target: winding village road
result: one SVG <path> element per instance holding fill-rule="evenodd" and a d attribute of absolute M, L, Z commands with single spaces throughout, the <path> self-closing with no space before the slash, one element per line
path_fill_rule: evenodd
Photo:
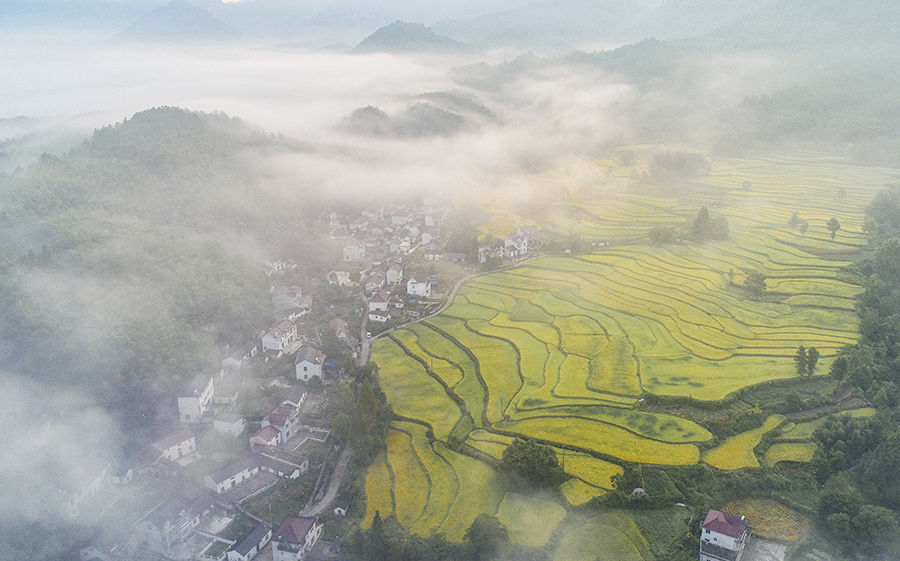
<path fill-rule="evenodd" d="M 350 448 L 345 446 L 337 460 L 326 491 L 324 495 L 319 501 L 307 506 L 300 512 L 300 516 L 314 517 L 329 508 L 336 497 L 349 463 L 351 453 Z"/>

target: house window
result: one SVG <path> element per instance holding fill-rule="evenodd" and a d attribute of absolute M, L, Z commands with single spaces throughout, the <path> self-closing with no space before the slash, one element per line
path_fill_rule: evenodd
<path fill-rule="evenodd" d="M 710 530 L 709 529 L 705 529 L 705 533 L 708 534 L 710 533 Z"/>

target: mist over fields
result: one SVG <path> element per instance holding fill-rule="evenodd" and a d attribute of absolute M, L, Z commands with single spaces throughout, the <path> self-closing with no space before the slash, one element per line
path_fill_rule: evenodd
<path fill-rule="evenodd" d="M 761 2 L 606 2 L 493 0 L 489 2 L 297 2 L 258 0 L 226 5 L 212 0 L 191 2 L 216 32 L 197 37 L 193 19 L 176 38 L 139 23 L 163 1 L 0 2 L 0 318 L 0 450 L 0 559 L 68 559 L 89 538 L 97 521 L 116 519 L 115 508 L 72 518 L 65 511 L 65 494 L 122 456 L 122 450 L 173 418 L 174 393 L 197 373 L 216 369 L 226 348 L 234 348 L 266 326 L 272 312 L 262 262 L 288 258 L 304 264 L 304 276 L 320 280 L 340 262 L 340 248 L 321 227 L 329 210 L 437 196 L 467 209 L 489 201 L 506 209 L 538 209 L 563 192 L 575 192 L 592 182 L 592 162 L 625 145 L 697 146 L 718 158 L 805 150 L 860 166 L 900 168 L 900 9 L 891 2 L 780 0 Z M 433 35 L 466 47 L 440 51 L 431 35 L 399 36 L 354 52 L 355 45 L 396 20 L 426 24 Z M 189 13 L 176 4 L 173 18 Z"/>

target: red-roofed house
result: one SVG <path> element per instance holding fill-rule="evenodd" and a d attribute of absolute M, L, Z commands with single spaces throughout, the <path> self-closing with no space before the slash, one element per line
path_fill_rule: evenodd
<path fill-rule="evenodd" d="M 700 561 L 740 561 L 749 533 L 748 523 L 744 517 L 740 517 L 710 508 L 701 526 Z"/>
<path fill-rule="evenodd" d="M 296 337 L 296 327 L 290 320 L 282 320 L 275 325 L 262 335 L 261 339 L 263 350 L 283 351 Z"/>
<path fill-rule="evenodd" d="M 262 428 L 255 433 L 250 438 L 250 442 L 251 446 L 255 444 L 274 446 L 278 446 L 281 441 L 281 432 L 275 427 L 270 425 Z"/>
<path fill-rule="evenodd" d="M 261 424 L 263 428 L 271 426 L 277 429 L 280 433 L 280 442 L 285 443 L 296 435 L 299 428 L 299 408 L 291 405 L 281 404 L 273 409 L 262 419 Z"/>
<path fill-rule="evenodd" d="M 323 525 L 315 518 L 295 516 L 288 516 L 273 537 L 272 542 L 273 561 L 303 561 L 321 536 Z"/>

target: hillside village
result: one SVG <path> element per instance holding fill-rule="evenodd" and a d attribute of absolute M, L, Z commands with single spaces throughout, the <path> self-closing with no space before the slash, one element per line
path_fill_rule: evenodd
<path fill-rule="evenodd" d="M 295 272 L 303 265 L 288 260 L 264 262 L 264 273 L 269 282 L 273 314 L 271 323 L 242 345 L 227 350 L 219 365 L 196 376 L 174 396 L 170 414 L 150 442 L 135 444 L 121 462 L 108 468 L 76 492 L 68 492 L 70 516 L 80 516 L 101 504 L 132 503 L 134 519 L 114 528 L 100 528 L 93 542 L 81 552 L 82 561 L 249 561 L 263 551 L 275 561 L 335 558 L 341 548 L 340 521 L 354 505 L 354 498 L 342 480 L 350 452 L 331 432 L 332 409 L 323 389 L 343 379 L 352 380 L 354 367 L 368 362 L 369 342 L 384 330 L 438 312 L 455 282 L 485 266 L 516 262 L 530 256 L 529 239 L 537 240 L 537 229 L 521 229 L 503 240 L 494 240 L 469 253 L 446 251 L 447 234 L 443 227 L 452 207 L 443 201 L 427 200 L 420 205 L 372 206 L 353 216 L 331 212 L 326 216 L 330 238 L 343 244 L 340 269 L 330 270 L 317 288 L 295 285 Z"/>

